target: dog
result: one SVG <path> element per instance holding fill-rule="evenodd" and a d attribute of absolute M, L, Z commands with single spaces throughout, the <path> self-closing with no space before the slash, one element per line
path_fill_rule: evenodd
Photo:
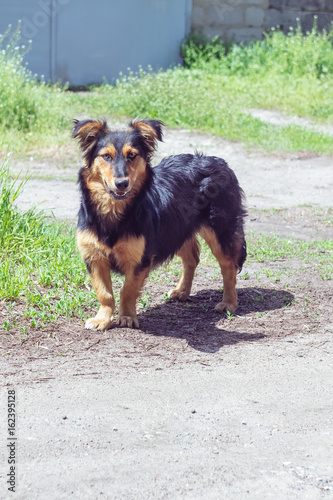
<path fill-rule="evenodd" d="M 190 293 L 194 273 L 199 261 L 198 234 L 206 241 L 221 268 L 224 287 L 222 302 L 218 303 L 215 309 L 219 312 L 227 311 L 234 313 L 237 307 L 236 276 L 241 269 L 246 258 L 246 245 L 243 228 L 246 211 L 243 204 L 244 194 L 234 173 L 222 158 L 198 154 L 182 154 L 165 158 L 154 169 L 150 163 L 158 142 L 163 140 L 162 121 L 155 119 L 134 119 L 125 130 L 112 130 L 105 121 L 89 120 L 75 121 L 72 136 L 77 139 L 85 162 L 79 173 L 79 183 L 81 198 L 77 229 L 77 245 L 84 260 L 100 304 L 97 315 L 87 320 L 85 329 L 108 330 L 114 319 L 115 303 L 110 272 L 114 271 L 126 275 L 120 295 L 118 324 L 123 327 L 139 327 L 136 310 L 136 303 L 150 270 L 177 255 L 182 258 L 183 272 L 177 287 L 168 294 L 171 300 L 186 301 Z"/>

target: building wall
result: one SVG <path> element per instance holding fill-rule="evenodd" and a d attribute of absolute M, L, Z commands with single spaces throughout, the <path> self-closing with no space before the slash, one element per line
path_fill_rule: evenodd
<path fill-rule="evenodd" d="M 68 82 L 72 85 L 81 85 L 101 82 L 105 79 L 111 83 L 118 77 L 120 72 L 127 73 L 129 68 L 135 72 L 140 66 L 146 69 L 151 66 L 154 70 L 181 63 L 180 52 L 180 45 L 190 29 L 192 0 L 29 0 L 0 0 L 0 33 L 4 33 L 10 23 L 15 28 L 21 19 L 21 43 L 26 44 L 32 39 L 32 48 L 25 58 L 31 71 L 39 76 L 44 75 L 46 80 Z"/>
<path fill-rule="evenodd" d="M 333 0 L 193 0 L 193 4 L 191 25 L 193 30 L 202 32 L 210 38 L 218 36 L 229 40 L 233 39 L 238 42 L 247 42 L 253 39 L 261 39 L 263 31 L 279 25 L 287 32 L 291 26 L 297 27 L 297 18 L 299 18 L 304 31 L 311 29 L 316 15 L 319 29 L 325 28 L 329 30 L 333 17 Z"/>

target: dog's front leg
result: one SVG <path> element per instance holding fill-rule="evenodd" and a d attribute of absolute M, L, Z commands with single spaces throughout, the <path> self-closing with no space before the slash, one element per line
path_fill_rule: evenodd
<path fill-rule="evenodd" d="M 133 328 L 134 327 L 138 328 L 139 324 L 136 312 L 136 302 L 139 296 L 145 280 L 149 273 L 149 267 L 141 271 L 136 271 L 132 269 L 125 273 L 125 280 L 124 285 L 120 293 L 120 298 L 119 313 L 118 324 L 123 327 Z"/>
<path fill-rule="evenodd" d="M 90 274 L 91 281 L 101 305 L 96 316 L 87 320 L 85 326 L 86 329 L 107 330 L 112 324 L 115 305 L 110 272 L 111 271 L 109 262 L 105 257 L 97 260 L 94 260 L 87 266 Z"/>

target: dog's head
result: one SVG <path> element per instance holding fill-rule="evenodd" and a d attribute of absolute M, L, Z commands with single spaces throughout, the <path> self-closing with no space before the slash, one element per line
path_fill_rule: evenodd
<path fill-rule="evenodd" d="M 78 138 L 80 147 L 85 161 L 85 176 L 88 185 L 93 183 L 95 187 L 100 183 L 99 190 L 103 188 L 113 200 L 125 200 L 133 193 L 138 191 L 145 181 L 150 164 L 151 157 L 156 148 L 157 140 L 162 141 L 162 122 L 158 120 L 136 120 L 130 122 L 128 130 L 111 130 L 105 121 L 86 120 L 82 121 L 74 120 L 73 138 Z"/>

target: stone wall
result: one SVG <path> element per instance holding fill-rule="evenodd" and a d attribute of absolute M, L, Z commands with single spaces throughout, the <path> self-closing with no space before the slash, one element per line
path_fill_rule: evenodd
<path fill-rule="evenodd" d="M 247 42 L 253 39 L 261 39 L 263 31 L 279 25 L 287 32 L 290 26 L 296 27 L 297 23 L 296 19 L 299 18 L 304 31 L 312 29 L 314 18 L 316 15 L 319 29 L 330 29 L 331 22 L 333 22 L 333 0 L 193 0 L 192 21 L 192 30 L 201 31 L 210 38 L 218 36 L 228 40 L 233 39 L 238 42 Z"/>

